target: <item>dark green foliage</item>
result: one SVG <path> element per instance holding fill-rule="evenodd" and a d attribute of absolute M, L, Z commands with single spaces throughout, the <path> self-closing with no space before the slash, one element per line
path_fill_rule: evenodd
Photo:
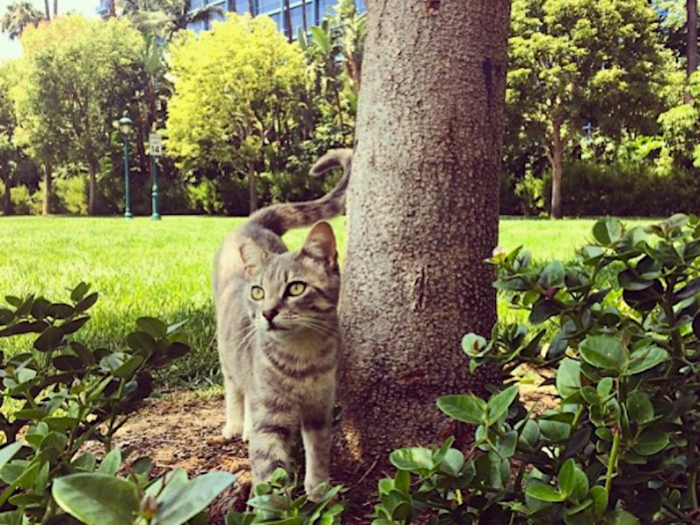
<path fill-rule="evenodd" d="M 556 407 L 538 415 L 527 411 L 518 399 L 515 384 L 496 391 L 488 401 L 469 395 L 444 396 L 437 401 L 440 409 L 454 419 L 477 426 L 474 445 L 465 453 L 451 448 L 451 439 L 438 451 L 419 448 L 397 450 L 390 456 L 398 474 L 379 483 L 380 503 L 376 508 L 374 524 L 425 522 L 432 523 L 561 523 L 572 524 L 693 523 L 698 512 L 698 453 L 700 369 L 700 273 L 696 266 L 700 251 L 700 219 L 678 214 L 654 226 L 628 229 L 614 218 L 597 222 L 592 231 L 592 243 L 578 251 L 578 262 L 566 265 L 556 261 L 539 268 L 532 267 L 529 253 L 518 249 L 510 253 L 497 252 L 490 262 L 498 267 L 497 288 L 512 293 L 513 306 L 529 311 L 532 325 L 549 324 L 555 334 L 545 343 L 545 328 L 530 331 L 521 324 L 495 328 L 490 341 L 470 333 L 462 341 L 472 369 L 490 362 L 502 367 L 506 384 L 512 381 L 511 372 L 524 362 L 535 368 L 555 369 Z"/>
<path fill-rule="evenodd" d="M 140 515 L 145 518 L 148 504 L 160 523 L 181 524 L 198 514 L 223 490 L 233 482 L 234 476 L 227 474 L 208 475 L 188 481 L 185 471 L 172 473 L 164 480 L 149 482 L 150 460 L 143 458 L 132 465 L 129 480 L 115 477 L 122 464 L 121 452 L 111 449 L 112 437 L 153 389 L 153 371 L 190 352 L 180 330 L 182 323 L 170 327 L 158 319 L 145 317 L 137 320 L 137 329 L 128 335 L 125 350 L 90 349 L 78 341 L 75 334 L 91 319 L 88 313 L 99 297 L 86 283 L 79 283 L 66 302 L 52 302 L 42 297 L 6 297 L 7 306 L 0 307 L 0 339 L 10 337 L 34 337 L 33 351 L 12 356 L 0 356 L 1 396 L 3 408 L 0 418 L 0 428 L 7 444 L 0 450 L 0 519 L 4 523 L 75 523 L 61 509 L 89 525 L 121 524 L 130 523 Z M 104 447 L 105 455 L 100 464 L 92 452 L 82 449 L 88 441 L 97 441 Z"/>
<path fill-rule="evenodd" d="M 319 501 L 315 503 L 308 500 L 307 496 L 299 493 L 296 480 L 290 480 L 288 474 L 281 468 L 273 472 L 268 482 L 255 486 L 255 492 L 248 502 L 251 511 L 243 513 L 231 512 L 226 517 L 226 525 L 276 524 L 285 525 L 336 525 L 341 523 L 340 519 L 345 505 L 336 501 L 337 497 L 343 490 L 342 486 L 337 486 L 329 489 Z"/>

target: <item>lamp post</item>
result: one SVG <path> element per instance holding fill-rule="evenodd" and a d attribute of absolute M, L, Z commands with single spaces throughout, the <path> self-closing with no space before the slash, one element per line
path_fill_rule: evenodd
<path fill-rule="evenodd" d="M 128 113 L 125 111 L 122 118 L 118 122 L 119 131 L 120 131 L 123 137 L 124 149 L 124 166 L 125 188 L 125 209 L 124 218 L 132 220 L 133 216 L 130 210 L 130 197 L 129 174 L 129 135 L 132 129 L 133 121 L 128 117 Z"/>

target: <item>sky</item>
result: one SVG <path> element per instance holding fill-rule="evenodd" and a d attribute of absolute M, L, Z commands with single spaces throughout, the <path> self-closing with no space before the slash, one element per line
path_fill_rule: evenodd
<path fill-rule="evenodd" d="M 59 14 L 71 11 L 77 12 L 85 15 L 91 17 L 97 16 L 95 10 L 98 4 L 98 0 L 59 0 L 58 5 Z M 20 41 L 11 41 L 6 34 L 0 32 L 0 61 L 10 58 L 16 58 L 20 56 L 22 51 Z M 5 13 L 9 5 L 13 3 L 13 0 L 0 0 L 0 16 Z M 44 0 L 31 0 L 31 3 L 42 12 L 44 12 Z M 50 0 L 51 9 L 53 9 L 53 0 Z"/>

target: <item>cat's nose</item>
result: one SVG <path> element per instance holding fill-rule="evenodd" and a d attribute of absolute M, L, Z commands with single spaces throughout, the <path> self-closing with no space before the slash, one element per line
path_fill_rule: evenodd
<path fill-rule="evenodd" d="M 269 310 L 263 311 L 263 316 L 268 322 L 272 323 L 273 320 L 279 312 L 278 308 L 274 308 Z"/>

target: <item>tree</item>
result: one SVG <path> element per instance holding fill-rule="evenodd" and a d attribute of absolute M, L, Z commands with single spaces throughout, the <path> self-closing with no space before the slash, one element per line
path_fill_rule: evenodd
<path fill-rule="evenodd" d="M 23 40 L 26 64 L 26 71 L 18 101 L 19 107 L 30 123 L 26 125 L 20 117 L 20 127 L 24 128 L 29 143 L 43 144 L 46 140 L 53 144 L 58 136 L 67 147 L 60 149 L 51 148 L 53 155 L 63 162 L 70 161 L 83 163 L 87 168 L 89 184 L 89 213 L 97 213 L 97 187 L 100 164 L 110 149 L 115 132 L 113 124 L 134 97 L 134 89 L 143 70 L 140 60 L 143 43 L 141 36 L 127 20 L 87 20 L 75 14 L 56 19 L 41 29 L 27 32 Z M 47 174 L 46 191 L 50 192 L 50 178 Z"/>
<path fill-rule="evenodd" d="M 496 296 L 491 285 L 495 274 L 484 262 L 496 247 L 498 228 L 498 180 L 505 85 L 509 0 L 466 0 L 459 2 L 427 2 L 420 0 L 367 0 L 368 28 L 357 127 L 357 146 L 348 196 L 347 249 L 340 303 L 345 347 L 345 378 L 341 392 L 344 432 L 352 452 L 364 459 L 382 457 L 394 447 L 441 442 L 446 436 L 461 432 L 436 410 L 436 398 L 442 394 L 479 390 L 485 377 L 470 376 L 459 343 L 466 331 L 488 334 L 496 320 Z"/>
<path fill-rule="evenodd" d="M 0 64 L 0 178 L 4 187 L 4 197 L 2 207 L 3 213 L 7 215 L 12 214 L 13 210 L 11 195 L 13 183 L 13 174 L 20 151 L 14 143 L 14 131 L 16 127 L 16 120 L 12 100 L 10 96 L 10 91 L 13 85 L 14 71 L 13 61 Z"/>
<path fill-rule="evenodd" d="M 145 34 L 156 34 L 167 41 L 171 40 L 175 33 L 188 28 L 192 24 L 200 22 L 209 22 L 217 17 L 224 17 L 224 11 L 220 5 L 208 4 L 193 10 L 191 0 L 122 0 L 123 12 L 125 16 L 129 17 L 137 28 Z"/>
<path fill-rule="evenodd" d="M 687 18 L 686 27 L 687 25 L 687 76 L 689 77 L 698 69 L 698 11 L 697 0 L 686 0 Z"/>
<path fill-rule="evenodd" d="M 195 35 L 184 33 L 171 44 L 171 72 L 174 79 L 174 94 L 169 103 L 169 114 L 166 129 L 168 151 L 179 159 L 179 167 L 186 173 L 192 174 L 198 170 L 215 170 L 248 178 L 250 211 L 256 208 L 256 174 L 267 171 L 271 155 L 282 147 L 297 127 L 294 115 L 298 105 L 299 91 L 303 89 L 305 80 L 304 56 L 296 44 L 289 44 L 271 19 L 230 14 L 227 21 L 216 25 L 213 31 Z"/>
<path fill-rule="evenodd" d="M 25 29 L 30 26 L 37 26 L 43 18 L 42 13 L 33 7 L 30 1 L 16 1 L 12 4 L 8 6 L 0 21 L 0 29 L 12 39 L 20 38 Z"/>
<path fill-rule="evenodd" d="M 615 136 L 624 128 L 650 131 L 661 108 L 660 88 L 668 71 L 669 55 L 662 48 L 656 22 L 658 16 L 645 0 L 514 0 L 513 5 L 512 36 L 509 41 L 510 53 L 510 67 L 508 75 L 508 104 L 520 115 L 523 128 L 540 139 L 552 169 L 552 192 L 551 217 L 562 217 L 561 200 L 564 155 L 585 123 L 608 135 Z"/>

